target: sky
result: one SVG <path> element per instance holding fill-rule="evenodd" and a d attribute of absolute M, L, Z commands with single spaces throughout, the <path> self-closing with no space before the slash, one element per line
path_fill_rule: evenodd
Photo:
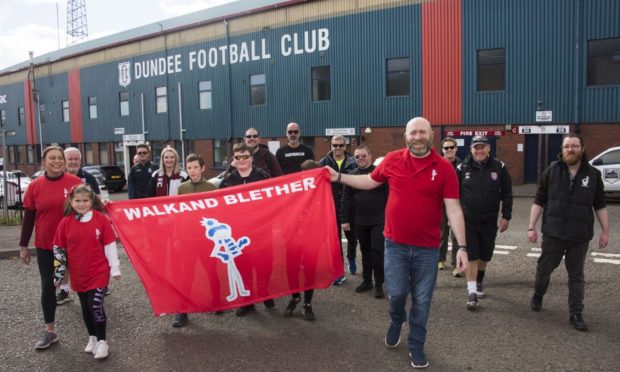
<path fill-rule="evenodd" d="M 60 48 L 67 46 L 66 23 L 67 0 L 0 0 L 0 70 L 28 60 L 30 51 L 34 52 L 35 57 L 58 49 L 59 42 L 58 29 L 60 29 Z M 123 0 L 86 0 L 86 8 L 88 31 L 88 40 L 93 40 L 104 36 L 211 7 L 232 2 L 233 0 Z"/>

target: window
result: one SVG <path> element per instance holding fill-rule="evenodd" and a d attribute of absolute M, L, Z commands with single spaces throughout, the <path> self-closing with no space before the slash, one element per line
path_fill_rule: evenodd
<path fill-rule="evenodd" d="M 477 55 L 477 91 L 501 91 L 505 90 L 505 47 L 496 49 L 478 50 Z"/>
<path fill-rule="evenodd" d="M 114 144 L 115 156 L 115 165 L 117 165 L 123 167 L 124 165 L 124 146 L 123 142 L 118 142 Z"/>
<path fill-rule="evenodd" d="M 128 92 L 121 92 L 120 91 L 119 96 L 120 115 L 121 117 L 125 116 L 129 116 L 129 96 Z"/>
<path fill-rule="evenodd" d="M 620 85 L 620 38 L 607 38 L 609 39 L 588 40 L 587 82 L 587 86 L 608 85 Z"/>
<path fill-rule="evenodd" d="M 311 71 L 312 79 L 312 101 L 327 101 L 331 99 L 330 78 L 330 66 L 322 66 L 320 67 L 313 67 Z"/>
<path fill-rule="evenodd" d="M 4 127 L 6 124 L 6 110 L 0 110 L 0 127 Z"/>
<path fill-rule="evenodd" d="M 395 59 L 388 59 L 386 65 L 386 96 L 408 96 L 410 93 L 410 79 L 409 77 L 410 73 L 409 58 L 399 58 Z"/>
<path fill-rule="evenodd" d="M 7 150 L 8 152 L 9 163 L 15 163 L 15 150 L 16 146 L 8 146 Z"/>
<path fill-rule="evenodd" d="M 211 81 L 199 81 L 199 104 L 201 110 L 207 110 L 212 109 L 212 86 Z"/>
<path fill-rule="evenodd" d="M 40 104 L 39 107 L 39 117 L 41 124 L 44 124 L 46 121 L 46 115 L 45 106 L 44 104 Z"/>
<path fill-rule="evenodd" d="M 228 168 L 228 163 L 226 159 L 227 152 L 226 147 L 227 142 L 226 139 L 213 139 L 213 168 Z"/>
<path fill-rule="evenodd" d="M 616 150 L 618 151 L 612 151 L 607 153 L 600 158 L 602 162 L 601 166 L 602 165 L 605 165 L 620 164 L 620 150 Z"/>
<path fill-rule="evenodd" d="M 69 122 L 70 120 L 69 101 L 63 100 L 62 103 L 62 112 L 63 122 Z"/>
<path fill-rule="evenodd" d="M 265 85 L 266 81 L 266 77 L 263 73 L 259 75 L 250 75 L 250 84 L 251 104 L 252 106 L 259 105 L 264 105 L 266 102 L 266 90 Z"/>
<path fill-rule="evenodd" d="M 88 97 L 89 113 L 89 118 L 92 119 L 97 119 L 97 98 L 94 96 L 90 97 Z"/>
<path fill-rule="evenodd" d="M 24 107 L 18 107 L 18 125 L 21 126 L 24 124 L 25 124 L 25 111 Z"/>
<path fill-rule="evenodd" d="M 99 143 L 99 164 L 102 165 L 108 165 L 108 157 L 107 144 L 105 143 Z"/>
<path fill-rule="evenodd" d="M 157 113 L 166 113 L 167 111 L 167 87 L 157 87 L 156 90 L 156 107 Z"/>
<path fill-rule="evenodd" d="M 34 145 L 28 145 L 26 146 L 27 152 L 27 162 L 28 164 L 32 164 L 35 163 L 35 156 Z"/>
<path fill-rule="evenodd" d="M 93 148 L 92 143 L 85 143 L 84 146 L 85 157 L 84 162 L 86 164 L 94 164 Z"/>

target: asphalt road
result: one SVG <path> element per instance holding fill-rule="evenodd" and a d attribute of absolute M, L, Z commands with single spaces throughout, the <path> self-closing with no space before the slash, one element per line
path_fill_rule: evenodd
<path fill-rule="evenodd" d="M 0 260 L 0 314 L 0 371 L 73 371 L 82 370 L 139 371 L 183 371 L 192 370 L 225 371 L 251 370 L 260 371 L 285 370 L 318 371 L 394 371 L 410 369 L 406 347 L 407 325 L 403 329 L 403 342 L 395 349 L 386 349 L 383 338 L 388 325 L 387 300 L 374 299 L 371 293 L 357 294 L 353 290 L 361 281 L 361 275 L 349 275 L 343 286 L 317 291 L 312 304 L 318 319 L 314 322 L 304 321 L 299 309 L 292 319 L 281 316 L 288 299 L 276 299 L 276 308 L 268 311 L 259 303 L 257 312 L 239 319 L 231 311 L 219 316 L 211 314 L 191 314 L 188 326 L 181 329 L 171 328 L 171 317 L 154 318 L 144 290 L 125 254 L 121 249 L 122 280 L 111 284 L 112 294 L 106 298 L 110 352 L 108 360 L 98 361 L 83 352 L 87 337 L 77 300 L 61 306 L 57 309 L 57 326 L 60 342 L 44 352 L 35 352 L 33 347 L 42 330 L 43 323 L 39 300 L 39 274 L 35 263 L 27 267 L 15 259 Z M 516 198 L 510 230 L 498 237 L 496 253 L 485 278 L 487 297 L 482 299 L 479 311 L 470 313 L 465 307 L 467 297 L 464 279 L 453 278 L 448 270 L 439 272 L 429 323 L 426 349 L 431 371 L 615 371 L 619 369 L 620 310 L 620 243 L 615 238 L 620 232 L 620 203 L 609 204 L 612 243 L 605 250 L 591 249 L 586 266 L 586 307 L 584 316 L 591 330 L 585 333 L 576 331 L 568 324 L 566 274 L 562 265 L 555 272 L 541 312 L 535 313 L 529 310 L 537 251 L 536 246 L 527 242 L 526 233 L 531 198 Z M 594 253 L 616 254 L 602 257 Z"/>

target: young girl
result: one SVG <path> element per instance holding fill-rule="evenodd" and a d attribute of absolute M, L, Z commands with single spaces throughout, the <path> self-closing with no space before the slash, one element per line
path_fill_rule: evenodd
<path fill-rule="evenodd" d="M 65 202 L 64 217 L 57 228 L 54 240 L 55 271 L 54 280 L 57 287 L 61 283 L 67 266 L 71 277 L 71 287 L 78 295 L 82 309 L 82 313 L 89 335 L 89 340 L 84 352 L 93 353 L 95 359 L 102 359 L 108 356 L 108 345 L 106 339 L 106 317 L 103 305 L 105 289 L 108 285 L 110 276 L 120 278 L 119 263 L 115 235 L 107 217 L 99 211 L 104 210 L 100 200 L 88 185 L 80 185 L 73 188 Z"/>

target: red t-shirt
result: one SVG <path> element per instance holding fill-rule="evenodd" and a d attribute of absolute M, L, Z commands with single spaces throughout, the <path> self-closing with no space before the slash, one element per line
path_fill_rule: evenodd
<path fill-rule="evenodd" d="M 109 264 L 105 255 L 104 246 L 117 240 L 107 216 L 93 209 L 93 215 L 91 220 L 87 222 L 78 221 L 74 215 L 64 217 L 59 225 L 54 238 L 54 246 L 66 248 L 67 261 L 70 278 L 70 285 L 75 292 L 84 292 L 94 289 L 108 287 L 110 272 Z"/>
<path fill-rule="evenodd" d="M 440 156 L 432 149 L 430 155 L 424 158 L 416 158 L 412 156 L 407 148 L 388 153 L 379 166 L 372 172 L 371 177 L 375 181 L 389 184 L 389 195 L 386 208 L 384 235 L 396 243 L 437 249 L 440 242 L 440 227 L 442 216 L 442 206 L 444 198 L 459 199 L 459 186 L 457 176 L 452 165 Z"/>
<path fill-rule="evenodd" d="M 31 209 L 36 211 L 35 225 L 35 247 L 49 250 L 53 249 L 53 240 L 56 229 L 63 216 L 64 203 L 72 188 L 83 183 L 81 179 L 73 175 L 64 173 L 60 178 L 53 180 L 48 179 L 45 175 L 36 179 L 29 185 L 24 198 L 24 208 Z"/>

